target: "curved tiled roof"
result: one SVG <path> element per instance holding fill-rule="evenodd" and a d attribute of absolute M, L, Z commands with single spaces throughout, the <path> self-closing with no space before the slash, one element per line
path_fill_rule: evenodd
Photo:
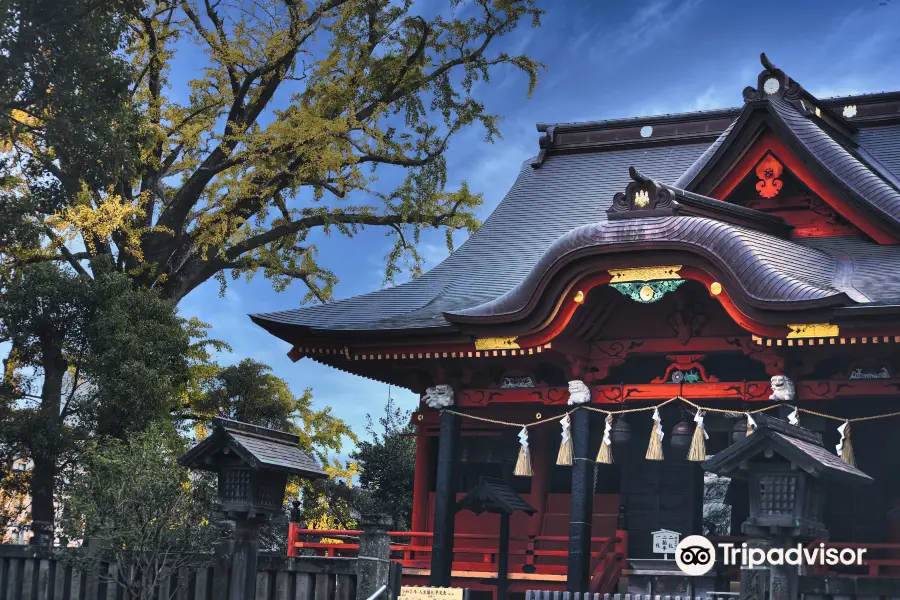
<path fill-rule="evenodd" d="M 707 164 L 734 128 L 733 122 L 717 139 L 714 143 L 710 145 L 698 159 L 692 164 L 690 168 L 686 171 L 674 182 L 673 187 L 683 189 L 685 189 L 688 185 Z"/>
<path fill-rule="evenodd" d="M 900 226 L 900 183 L 895 174 L 900 165 L 900 146 L 888 138 L 891 134 L 897 135 L 897 126 L 891 126 L 870 132 L 863 130 L 857 136 L 860 149 L 849 149 L 827 132 L 810 116 L 804 115 L 789 100 L 773 96 L 760 102 L 746 104 L 741 114 L 675 183 L 675 187 L 689 189 L 697 176 L 710 163 L 728 138 L 740 132 L 734 128 L 752 112 L 766 108 L 782 129 L 792 135 L 807 152 L 811 158 L 862 201 L 896 224 Z M 877 154 L 885 155 L 887 165 L 883 165 Z M 870 153 L 865 146 L 870 144 L 874 150 Z"/>
<path fill-rule="evenodd" d="M 630 180 L 628 169 L 633 165 L 650 177 L 662 181 L 673 181 L 705 150 L 706 144 L 685 145 L 554 156 L 548 157 L 541 169 L 533 169 L 525 162 L 514 185 L 480 229 L 438 266 L 414 280 L 398 286 L 327 304 L 252 316 L 257 323 L 277 323 L 324 329 L 396 329 L 438 327 L 448 325 L 442 313 L 477 305 L 502 295 L 521 281 L 547 248 L 561 235 L 582 224 L 603 220 L 615 193 L 622 191 Z"/>
<path fill-rule="evenodd" d="M 707 142 L 616 148 L 547 155 L 539 169 L 532 169 L 526 160 L 513 187 L 480 229 L 438 266 L 409 283 L 328 304 L 252 316 L 257 323 L 272 330 L 286 326 L 310 332 L 326 330 L 338 331 L 439 330 L 453 327 L 444 315 L 466 315 L 475 307 L 491 303 L 524 283 L 557 240 L 571 238 L 572 230 L 592 231 L 603 240 L 651 225 L 606 224 L 606 213 L 614 195 L 629 183 L 628 168 L 633 166 L 654 180 L 684 187 L 701 172 L 735 128 L 732 124 L 710 147 Z M 762 302 L 783 300 L 826 301 L 843 293 L 858 302 L 900 302 L 900 248 L 879 245 L 866 239 L 842 240 L 838 238 L 788 241 L 721 222 L 715 226 L 705 225 L 707 232 L 718 231 L 722 252 L 733 255 L 735 272 L 753 276 L 747 269 L 758 269 L 760 282 L 745 282 L 747 297 Z M 855 137 L 860 149 L 847 149 L 786 100 L 771 99 L 771 111 L 820 164 L 855 193 L 871 202 L 888 218 L 900 218 L 900 194 L 894 186 L 900 174 L 900 125 L 862 126 Z M 687 220 L 660 228 L 660 235 L 688 236 L 699 235 L 700 217 L 670 217 Z M 739 255 L 758 258 L 756 267 L 739 262 Z"/>
<path fill-rule="evenodd" d="M 831 173 L 841 182 L 885 215 L 900 223 L 900 192 L 889 184 L 868 165 L 846 148 L 809 118 L 801 115 L 793 105 L 782 99 L 773 99 L 771 104 L 785 124 L 807 150 Z"/>
<path fill-rule="evenodd" d="M 829 254 L 764 233 L 701 217 L 676 216 L 633 219 L 604 222 L 582 226 L 564 235 L 547 250 L 525 279 L 515 288 L 493 301 L 455 313 L 465 317 L 508 315 L 523 309 L 538 288 L 542 279 L 576 255 L 581 256 L 591 249 L 612 251 L 620 247 L 669 250 L 685 249 L 706 258 L 732 275 L 748 297 L 759 303 L 822 301 L 831 298 L 837 303 L 848 300 L 834 283 L 837 261 Z"/>

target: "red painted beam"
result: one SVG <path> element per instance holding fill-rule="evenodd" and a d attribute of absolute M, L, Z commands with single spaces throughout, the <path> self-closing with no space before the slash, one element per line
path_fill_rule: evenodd
<path fill-rule="evenodd" d="M 592 404 L 616 404 L 624 402 L 666 400 L 680 394 L 689 400 L 728 399 L 751 401 L 767 400 L 771 392 L 768 381 L 693 383 L 680 386 L 674 383 L 602 384 L 592 386 Z M 568 398 L 568 387 L 549 387 L 510 389 L 463 389 L 455 402 L 457 407 L 470 408 L 507 404 L 535 404 L 547 406 L 566 406 Z M 824 380 L 802 381 L 796 383 L 797 400 L 812 400 L 861 395 L 869 396 L 896 395 L 900 389 L 900 379 L 881 379 L 877 380 Z M 426 418 L 429 411 L 422 411 Z"/>

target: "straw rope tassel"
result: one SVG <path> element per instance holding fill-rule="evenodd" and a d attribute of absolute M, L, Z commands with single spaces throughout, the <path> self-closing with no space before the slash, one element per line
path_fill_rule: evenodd
<path fill-rule="evenodd" d="M 570 430 L 571 422 L 570 415 L 566 414 L 561 420 L 562 430 L 562 435 L 561 444 L 556 463 L 557 465 L 570 466 L 573 464 L 573 450 Z"/>
<path fill-rule="evenodd" d="M 531 477 L 533 474 L 529 448 L 527 427 L 523 427 L 518 435 L 520 443 L 520 448 L 517 461 L 515 466 L 514 475 L 516 476 Z"/>
<path fill-rule="evenodd" d="M 756 429 L 757 425 L 755 421 L 752 417 L 749 411 L 746 415 L 746 435 L 748 436 L 752 434 Z"/>
<path fill-rule="evenodd" d="M 846 422 L 837 428 L 841 438 L 836 447 L 837 455 L 840 456 L 843 461 L 852 466 L 856 466 L 854 453 L 851 442 L 850 424 L 849 421 L 844 421 Z"/>
<path fill-rule="evenodd" d="M 613 459 L 611 451 L 611 433 L 613 418 L 611 414 L 606 416 L 605 427 L 601 444 L 597 455 L 596 462 L 604 464 L 613 464 Z"/>
<path fill-rule="evenodd" d="M 706 459 L 706 439 L 708 439 L 708 434 L 705 430 L 703 419 L 703 411 L 698 409 L 693 420 L 697 423 L 691 442 L 687 458 L 688 461 L 701 462 Z"/>
<path fill-rule="evenodd" d="M 654 424 L 651 430 L 650 439 L 645 459 L 650 460 L 660 461 L 664 459 L 663 452 L 662 442 L 664 435 L 661 423 L 661 417 L 656 407 L 652 417 Z"/>

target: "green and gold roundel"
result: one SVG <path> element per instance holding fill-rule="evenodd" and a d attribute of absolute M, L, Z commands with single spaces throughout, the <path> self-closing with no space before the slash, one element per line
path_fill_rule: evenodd
<path fill-rule="evenodd" d="M 682 279 L 676 280 L 669 280 L 646 282 L 612 283 L 611 286 L 624 295 L 630 297 L 632 300 L 643 303 L 651 303 L 656 302 L 662 298 L 665 294 L 676 289 L 686 281 Z"/>

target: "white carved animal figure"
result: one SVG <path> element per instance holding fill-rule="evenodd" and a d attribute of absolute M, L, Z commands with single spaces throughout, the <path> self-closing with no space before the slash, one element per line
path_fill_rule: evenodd
<path fill-rule="evenodd" d="M 580 380 L 573 380 L 568 383 L 569 398 L 568 401 L 568 405 L 577 405 L 589 403 L 591 399 L 591 395 L 590 390 L 584 382 Z"/>
<path fill-rule="evenodd" d="M 425 394 L 424 399 L 428 407 L 435 409 L 441 409 L 454 405 L 454 390 L 449 384 L 441 384 L 436 386 L 427 388 Z"/>
<path fill-rule="evenodd" d="M 782 402 L 792 402 L 795 398 L 795 388 L 793 383 L 790 379 L 783 375 L 776 375 L 771 378 L 771 385 L 772 393 L 769 398 L 770 400 Z"/>

